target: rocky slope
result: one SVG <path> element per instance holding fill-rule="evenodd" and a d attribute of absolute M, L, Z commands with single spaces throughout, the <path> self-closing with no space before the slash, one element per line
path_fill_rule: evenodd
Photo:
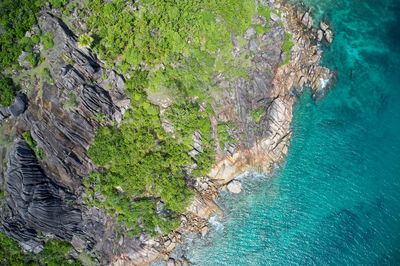
<path fill-rule="evenodd" d="M 52 14 L 43 11 L 39 18 L 39 27 L 42 32 L 51 32 L 54 36 L 55 47 L 45 51 L 46 64 L 52 79 L 44 82 L 28 79 L 21 83 L 34 88 L 28 98 L 21 93 L 11 107 L 0 109 L 0 119 L 11 135 L 28 131 L 44 155 L 44 159 L 37 159 L 34 152 L 21 137 L 16 137 L 8 149 L 0 151 L 0 158 L 6 160 L 1 169 L 0 182 L 6 191 L 6 197 L 1 207 L 0 230 L 19 241 L 28 250 L 39 252 L 45 239 L 55 237 L 71 242 L 77 252 L 86 251 L 96 255 L 99 259 L 99 264 L 130 265 L 143 265 L 158 258 L 170 259 L 169 254 L 182 239 L 181 232 L 175 232 L 155 240 L 143 235 L 139 238 L 131 238 L 117 230 L 116 223 L 101 210 L 83 205 L 84 193 L 82 181 L 95 167 L 87 155 L 87 150 L 98 127 L 106 121 L 120 122 L 130 102 L 124 91 L 124 78 L 113 71 L 106 69 L 90 50 L 78 46 L 76 36 L 61 20 Z M 332 32 L 326 24 L 322 24 L 319 30 L 313 28 L 312 18 L 308 12 L 299 12 L 291 6 L 278 4 L 274 6 L 282 12 L 282 17 L 275 14 L 267 21 L 257 21 L 263 18 L 255 18 L 255 23 L 267 24 L 271 30 L 260 36 L 253 27 L 245 32 L 246 47 L 240 47 L 234 35 L 232 41 L 236 46 L 235 55 L 239 58 L 242 53 L 252 54 L 248 79 L 241 78 L 231 79 L 219 77 L 220 92 L 212 94 L 216 116 L 211 118 L 215 136 L 217 122 L 234 121 L 236 129 L 232 134 L 237 141 L 222 148 L 218 146 L 218 161 L 208 177 L 198 180 L 196 184 L 197 196 L 185 215 L 181 217 L 182 223 L 180 231 L 192 231 L 207 234 L 207 220 L 212 214 L 221 212 L 214 201 L 219 188 L 228 184 L 231 191 L 240 193 L 240 183 L 231 183 L 235 176 L 247 170 L 269 171 L 273 165 L 280 162 L 286 156 L 291 134 L 292 109 L 298 93 L 306 86 L 311 87 L 316 97 L 323 94 L 333 76 L 329 70 L 320 66 L 321 53 L 317 45 L 322 41 L 332 42 Z M 281 51 L 286 31 L 293 33 L 294 45 L 291 51 L 291 59 L 288 64 L 283 64 L 287 55 Z M 255 109 L 261 111 L 258 120 L 251 116 Z M 175 261 L 169 260 L 170 264 L 188 263 L 183 259 Z"/>
<path fill-rule="evenodd" d="M 88 157 L 87 150 L 101 121 L 121 121 L 123 114 L 130 102 L 124 92 L 124 79 L 113 71 L 104 69 L 88 49 L 78 47 L 74 34 L 56 17 L 49 13 L 42 13 L 39 18 L 39 26 L 42 32 L 51 32 L 54 36 L 55 47 L 46 52 L 46 61 L 50 70 L 52 81 L 41 83 L 35 79 L 34 89 L 26 110 L 26 98 L 21 94 L 10 108 L 1 109 L 2 119 L 9 118 L 5 123 L 10 128 L 10 132 L 20 132 L 29 131 L 33 139 L 43 151 L 44 159 L 38 160 L 22 138 L 16 138 L 7 153 L 7 170 L 4 174 L 5 180 L 6 199 L 1 211 L 0 229 L 19 241 L 27 250 L 38 251 L 42 248 L 43 240 L 51 236 L 71 242 L 78 251 L 86 250 L 104 255 L 105 263 L 113 256 L 115 236 L 111 226 L 112 222 L 103 212 L 94 208 L 87 208 L 82 203 L 84 193 L 81 180 L 93 170 L 94 166 Z"/>

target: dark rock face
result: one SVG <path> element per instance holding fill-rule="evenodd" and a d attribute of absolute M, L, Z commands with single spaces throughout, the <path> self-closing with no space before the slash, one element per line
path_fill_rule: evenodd
<path fill-rule="evenodd" d="M 29 130 L 38 147 L 43 150 L 45 160 L 38 160 L 22 138 L 18 137 L 7 152 L 0 150 L 2 156 L 7 154 L 7 169 L 0 172 L 0 184 L 5 187 L 6 197 L 0 209 L 0 230 L 20 242 L 26 250 L 39 251 L 42 247 L 42 242 L 49 237 L 55 237 L 71 242 L 77 250 L 90 250 L 98 253 L 103 259 L 102 264 L 107 264 L 111 258 L 119 249 L 115 247 L 116 237 L 112 219 L 101 210 L 86 207 L 82 202 L 84 191 L 82 181 L 95 167 L 88 156 L 87 151 L 94 137 L 96 131 L 102 122 L 113 121 L 120 122 L 126 109 L 130 106 L 130 101 L 124 91 L 124 78 L 111 70 L 104 69 L 100 61 L 95 58 L 89 49 L 78 47 L 75 36 L 60 19 L 48 13 L 42 13 L 39 18 L 39 27 L 43 33 L 50 32 L 54 37 L 54 47 L 43 52 L 52 79 L 42 83 L 38 82 L 29 99 L 29 106 L 25 95 L 19 95 L 12 107 L 0 109 L 0 123 L 3 119 L 10 118 L 13 129 L 17 133 Z"/>
<path fill-rule="evenodd" d="M 17 138 L 11 150 L 8 163 L 6 191 L 7 191 L 7 196 L 4 208 L 2 212 L 2 226 L 13 238 L 19 240 L 27 249 L 34 250 L 42 245 L 38 238 L 38 232 L 50 233 L 62 239 L 71 241 L 73 235 L 81 232 L 82 215 L 78 207 L 74 206 L 76 201 L 76 197 L 55 183 L 45 175 L 38 162 L 33 151 L 21 138 Z"/>
<path fill-rule="evenodd" d="M 129 107 L 129 100 L 124 92 L 124 83 L 123 78 L 112 71 L 103 69 L 100 64 L 88 49 L 77 47 L 76 38 L 63 22 L 49 13 L 43 13 L 39 19 L 39 26 L 43 32 L 51 32 L 54 36 L 55 47 L 46 51 L 46 59 L 49 64 L 50 71 L 54 84 L 45 83 L 33 96 L 27 111 L 20 120 L 19 127 L 23 130 L 30 130 L 32 136 L 44 152 L 46 159 L 43 163 L 43 167 L 46 174 L 57 182 L 68 187 L 71 191 L 75 192 L 81 188 L 81 179 L 85 177 L 93 170 L 93 166 L 86 152 L 99 125 L 99 119 L 106 121 L 121 121 L 124 111 Z"/>

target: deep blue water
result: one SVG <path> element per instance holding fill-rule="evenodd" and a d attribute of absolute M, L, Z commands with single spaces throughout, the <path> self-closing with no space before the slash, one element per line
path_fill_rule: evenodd
<path fill-rule="evenodd" d="M 226 213 L 225 218 L 215 221 L 210 234 L 204 239 L 195 241 L 189 245 L 188 257 L 196 265 L 400 265 L 400 0 L 305 0 L 306 4 L 313 8 L 317 18 L 325 18 L 332 22 L 336 38 L 332 46 L 325 49 L 324 64 L 338 72 L 338 79 L 336 85 L 325 98 L 315 103 L 306 92 L 298 102 L 295 112 L 293 125 L 294 135 L 287 160 L 272 178 L 252 175 L 245 178 L 245 192 L 239 195 L 224 194 L 220 202 Z"/>

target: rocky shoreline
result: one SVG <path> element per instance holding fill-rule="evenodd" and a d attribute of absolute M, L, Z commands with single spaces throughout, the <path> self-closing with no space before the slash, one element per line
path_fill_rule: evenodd
<path fill-rule="evenodd" d="M 54 34 L 54 49 L 45 50 L 41 47 L 34 47 L 46 56 L 45 66 L 52 80 L 43 81 L 39 78 L 32 78 L 29 72 L 16 73 L 24 90 L 18 95 L 14 104 L 7 108 L 0 108 L 0 119 L 2 130 L 12 142 L 7 146 L 0 148 L 0 184 L 8 193 L 0 207 L 0 230 L 18 241 L 26 250 L 36 252 L 41 250 L 46 239 L 55 238 L 70 242 L 76 251 L 74 256 L 85 250 L 101 256 L 99 263 L 103 265 L 147 265 L 158 259 L 165 260 L 168 265 L 187 265 L 191 263 L 184 258 L 173 259 L 170 255 L 177 245 L 182 242 L 184 232 L 191 232 L 204 236 L 208 231 L 208 220 L 213 215 L 224 215 L 216 202 L 220 189 L 226 187 L 231 193 L 241 193 L 241 183 L 234 178 L 247 171 L 270 172 L 273 166 L 282 162 L 287 154 L 292 132 L 291 126 L 293 105 L 304 87 L 310 87 L 315 97 L 321 97 L 329 87 L 335 75 L 329 70 L 320 66 L 321 55 L 320 44 L 332 42 L 333 32 L 325 22 L 315 29 L 310 13 L 285 3 L 271 0 L 268 5 L 281 13 L 271 13 L 270 19 L 259 16 L 253 19 L 252 24 L 269 28 L 267 32 L 259 35 L 252 26 L 244 34 L 245 48 L 240 45 L 237 36 L 232 36 L 235 60 L 251 54 L 248 79 L 240 77 L 233 79 L 218 76 L 218 84 L 221 90 L 212 94 L 214 115 L 210 117 L 213 135 L 216 139 L 217 161 L 209 175 L 195 181 L 195 198 L 185 214 L 181 215 L 181 226 L 179 230 L 153 240 L 144 234 L 137 238 L 128 237 L 123 228 L 118 232 L 116 221 L 103 210 L 84 205 L 85 191 L 81 181 L 96 168 L 87 153 L 96 131 L 102 124 L 112 121 L 119 123 L 130 104 L 130 100 L 124 91 L 124 77 L 106 68 L 89 49 L 77 45 L 77 37 L 60 18 L 56 16 L 57 12 L 41 12 L 38 23 L 29 34 L 44 32 Z M 232 121 L 237 125 L 232 135 L 236 142 L 221 146 L 218 141 L 217 124 Z M 39 158 L 23 138 L 17 136 L 28 131 L 46 159 Z M 288 31 L 295 43 L 290 52 L 281 52 Z M 194 152 L 201 143 L 201 135 L 194 134 Z M 168 123 L 163 123 L 164 128 L 169 132 Z"/>
<path fill-rule="evenodd" d="M 278 21 L 283 23 L 284 29 L 293 35 L 294 45 L 291 51 L 291 59 L 289 63 L 277 67 L 274 71 L 271 84 L 265 83 L 260 89 L 259 93 L 267 94 L 267 103 L 265 119 L 261 122 L 265 125 L 261 133 L 257 132 L 254 138 L 238 145 L 229 151 L 220 153 L 217 162 L 207 177 L 197 181 L 196 186 L 197 193 L 193 202 L 181 219 L 182 223 L 179 230 L 156 240 L 144 241 L 143 249 L 138 253 L 128 254 L 115 258 L 113 265 L 147 265 L 158 259 L 164 260 L 168 266 L 191 265 L 185 257 L 177 258 L 170 257 L 171 252 L 183 241 L 183 233 L 188 232 L 195 233 L 204 237 L 209 229 L 208 221 L 212 215 L 223 215 L 223 212 L 216 203 L 220 188 L 226 188 L 232 193 L 241 193 L 241 183 L 234 178 L 248 171 L 270 173 L 275 165 L 280 164 L 286 158 L 292 134 L 291 124 L 293 107 L 299 94 L 306 88 L 310 88 L 315 99 L 322 97 L 331 86 L 335 78 L 335 73 L 320 65 L 322 53 L 319 45 L 324 44 L 329 45 L 333 40 L 333 31 L 326 22 L 320 22 L 319 29 L 315 27 L 310 11 L 301 11 L 303 8 L 286 3 L 276 1 L 272 6 L 282 12 L 282 19 Z M 225 94 L 221 98 L 215 97 L 227 110 L 241 101 L 240 97 L 231 97 Z M 224 110 L 220 110 L 214 119 L 218 121 L 224 121 L 227 115 L 234 120 L 240 120 L 237 113 Z M 228 84 L 236 90 L 235 94 L 239 94 L 245 90 L 252 90 L 251 85 L 241 87 Z M 264 89 L 270 84 L 273 90 L 266 92 Z M 252 77 L 256 79 L 263 75 L 257 73 Z M 270 45 L 263 48 L 273 50 Z M 223 100 L 231 98 L 231 102 Z M 256 53 L 255 58 L 259 55 Z"/>

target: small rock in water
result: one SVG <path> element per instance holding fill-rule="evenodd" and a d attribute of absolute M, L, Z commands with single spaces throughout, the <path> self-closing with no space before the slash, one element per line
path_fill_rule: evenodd
<path fill-rule="evenodd" d="M 323 38 L 324 33 L 323 32 L 322 30 L 318 30 L 317 33 L 317 38 L 319 42 L 321 42 Z"/>
<path fill-rule="evenodd" d="M 236 180 L 235 180 L 231 182 L 227 185 L 227 189 L 232 193 L 237 194 L 241 193 L 242 189 L 242 186 L 240 182 Z"/>
<path fill-rule="evenodd" d="M 326 23 L 322 21 L 321 20 L 320 25 L 321 30 L 325 32 L 329 27 L 330 26 Z"/>
<path fill-rule="evenodd" d="M 325 31 L 325 37 L 328 43 L 332 43 L 333 39 L 333 33 L 332 31 L 328 29 L 329 30 Z"/>

